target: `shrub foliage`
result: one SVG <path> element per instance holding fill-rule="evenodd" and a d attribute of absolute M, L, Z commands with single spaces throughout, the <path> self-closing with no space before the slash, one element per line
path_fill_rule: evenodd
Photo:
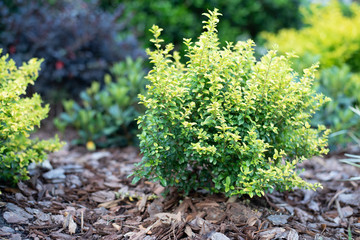
<path fill-rule="evenodd" d="M 17 68 L 14 61 L 9 58 L 5 55 L 0 58 L 0 140 L 1 144 L 0 149 L 0 181 L 6 184 L 19 182 L 17 181 L 28 179 L 28 175 L 27 167 L 32 162 L 40 162 L 46 157 L 46 153 L 57 150 L 61 145 L 57 138 L 53 140 L 43 141 L 33 140 L 29 139 L 29 132 L 33 130 L 35 125 L 39 126 L 41 120 L 45 118 L 49 110 L 48 106 L 42 107 L 40 96 L 36 94 L 30 98 L 24 98 L 20 97 L 25 91 L 28 84 L 33 84 L 37 76 L 41 61 L 32 58 L 28 63 L 24 63 L 21 67 Z"/>
<path fill-rule="evenodd" d="M 133 60 L 128 57 L 126 61 L 115 64 L 111 70 L 114 80 L 114 82 L 109 74 L 105 78 L 105 86 L 101 88 L 100 83 L 95 81 L 86 91 L 82 91 L 80 95 L 81 103 L 79 104 L 73 100 L 64 101 L 65 112 L 60 114 L 59 118 L 55 121 L 56 125 L 59 129 L 63 129 L 69 126 L 74 127 L 78 132 L 78 138 L 72 143 L 81 144 L 94 143 L 96 147 L 124 146 L 136 142 L 137 126 L 135 119 L 144 111 L 138 104 L 139 100 L 137 96 L 140 93 L 144 94 L 146 81 L 144 80 L 145 73 L 143 69 L 142 59 Z"/>
<path fill-rule="evenodd" d="M 259 61 L 255 60 L 252 40 L 246 42 L 228 43 L 225 48 L 220 48 L 216 29 L 219 12 L 215 10 L 206 15 L 210 19 L 204 22 L 204 31 L 194 44 L 189 38 L 184 40 L 187 50 L 188 62 L 183 66 L 179 61 L 179 54 L 169 54 L 174 47 L 171 43 L 162 49 L 160 35 L 161 29 L 156 26 L 152 27 L 156 49 L 147 51 L 154 66 L 147 76 L 151 83 L 147 96 L 141 96 L 141 103 L 148 109 L 138 120 L 142 132 L 139 136 L 143 158 L 136 171 L 134 181 L 144 177 L 154 180 L 159 180 L 163 186 L 175 186 L 187 193 L 193 189 L 203 188 L 215 192 L 224 192 L 228 195 L 243 194 L 262 196 L 265 192 L 275 189 L 286 190 L 301 187 L 312 189 L 320 187 L 306 182 L 299 177 L 295 169 L 296 164 L 311 156 L 326 153 L 327 132 L 322 125 L 316 129 L 310 128 L 309 121 L 313 113 L 327 100 L 323 95 L 314 93 L 312 86 L 316 65 L 304 70 L 302 78 L 291 68 L 290 56 L 277 56 L 276 51 L 271 51 Z"/>

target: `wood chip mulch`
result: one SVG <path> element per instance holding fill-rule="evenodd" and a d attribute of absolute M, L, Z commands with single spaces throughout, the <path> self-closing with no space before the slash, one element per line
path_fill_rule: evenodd
<path fill-rule="evenodd" d="M 165 198 L 162 194 L 164 190 L 160 185 L 143 180 L 133 186 L 128 176 L 132 171 L 136 162 L 141 161 L 137 148 L 130 147 L 122 149 L 110 149 L 93 152 L 88 152 L 80 148 L 66 148 L 49 156 L 49 163 L 31 169 L 32 176 L 30 181 L 18 183 L 18 188 L 0 187 L 0 239 L 146 239 L 205 239 L 217 240 L 238 239 L 286 239 L 290 240 L 305 239 L 360 239 L 360 193 L 359 182 L 343 181 L 360 174 L 359 170 L 351 166 L 341 163 L 334 157 L 325 159 L 316 157 L 300 166 L 306 170 L 300 176 L 312 182 L 321 182 L 324 188 L 317 191 L 299 190 L 284 193 L 274 192 L 261 198 L 235 197 L 227 198 L 222 195 L 211 195 L 201 190 L 186 197 L 172 189 Z"/>

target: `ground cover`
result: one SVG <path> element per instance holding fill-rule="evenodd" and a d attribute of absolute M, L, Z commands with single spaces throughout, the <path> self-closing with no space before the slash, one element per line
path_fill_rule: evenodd
<path fill-rule="evenodd" d="M 301 176 L 311 182 L 322 182 L 323 188 L 315 192 L 308 190 L 297 190 L 283 193 L 275 192 L 261 198 L 235 197 L 227 198 L 222 195 L 212 195 L 201 191 L 185 196 L 173 189 L 165 198 L 162 194 L 164 189 L 159 185 L 142 180 L 134 186 L 127 176 L 134 170 L 134 163 L 139 162 L 141 157 L 137 148 L 132 147 L 111 149 L 89 152 L 82 148 L 68 146 L 60 151 L 49 156 L 49 161 L 42 165 L 31 170 L 31 180 L 27 182 L 20 182 L 17 189 L 1 186 L 0 205 L 0 239 L 213 239 L 349 239 L 349 235 L 354 239 L 360 236 L 360 191 L 358 183 L 344 180 L 359 175 L 358 169 L 338 162 L 341 156 L 315 157 L 310 161 L 306 161 L 299 167 L 305 169 Z M 44 135 L 51 133 L 45 126 L 42 131 Z"/>

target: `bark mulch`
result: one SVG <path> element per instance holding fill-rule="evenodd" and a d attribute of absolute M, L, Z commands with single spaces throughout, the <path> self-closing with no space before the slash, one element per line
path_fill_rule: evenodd
<path fill-rule="evenodd" d="M 80 148 L 66 148 L 49 156 L 49 161 L 41 165 L 31 169 L 31 180 L 19 183 L 17 188 L 0 187 L 3 193 L 0 197 L 0 239 L 147 239 L 208 239 L 215 240 L 238 239 L 286 239 L 290 240 L 303 239 L 360 239 L 360 192 L 359 183 L 345 180 L 354 176 L 359 176 L 359 170 L 351 166 L 340 163 L 334 156 L 326 159 L 316 157 L 300 166 L 306 170 L 300 175 L 309 181 L 317 181 L 323 183 L 323 188 L 317 191 L 299 190 L 284 193 L 274 192 L 261 198 L 235 197 L 227 198 L 222 195 L 211 195 L 201 190 L 186 197 L 172 189 L 165 198 L 162 193 L 164 189 L 158 184 L 143 180 L 134 186 L 128 176 L 132 171 L 136 162 L 141 161 L 137 148 L 130 147 L 122 149 L 108 149 L 95 152 L 88 152 Z"/>

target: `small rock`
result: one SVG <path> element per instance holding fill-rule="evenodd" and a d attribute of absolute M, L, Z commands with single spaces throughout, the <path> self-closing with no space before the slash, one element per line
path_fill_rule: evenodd
<path fill-rule="evenodd" d="M 65 170 L 61 168 L 59 168 L 46 172 L 44 175 L 43 173 L 43 177 L 47 180 L 52 183 L 62 183 L 64 182 L 66 177 L 64 173 L 65 173 Z"/>
<path fill-rule="evenodd" d="M 274 225 L 282 225 L 286 224 L 288 219 L 291 216 L 287 215 L 271 215 L 266 218 Z"/>

